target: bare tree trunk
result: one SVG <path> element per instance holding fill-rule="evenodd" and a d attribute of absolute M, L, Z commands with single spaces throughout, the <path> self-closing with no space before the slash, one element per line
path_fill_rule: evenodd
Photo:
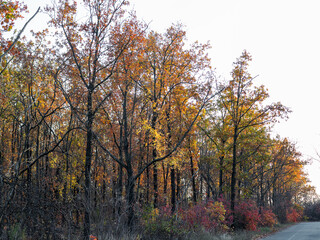
<path fill-rule="evenodd" d="M 174 213 L 176 209 L 176 193 L 175 188 L 176 190 L 175 181 L 175 169 L 173 165 L 171 168 L 171 201 L 172 207 L 171 212 Z"/>
<path fill-rule="evenodd" d="M 157 208 L 158 206 L 158 173 L 157 164 L 155 164 L 153 168 L 153 180 L 154 196 L 154 208 Z M 155 150 L 154 151 L 155 153 Z"/>
<path fill-rule="evenodd" d="M 234 213 L 235 204 L 236 192 L 235 185 L 236 187 L 236 176 L 237 158 L 237 127 L 235 127 L 233 139 L 233 155 L 231 180 L 231 198 L 230 200 L 231 206 L 230 206 L 232 214 Z"/>
<path fill-rule="evenodd" d="M 168 182 L 169 170 L 169 166 L 164 164 L 164 162 L 162 162 L 163 179 L 163 184 L 164 182 L 163 189 L 163 195 L 165 199 L 165 204 L 167 204 L 167 194 Z"/>
<path fill-rule="evenodd" d="M 123 167 L 119 166 L 119 175 L 117 184 L 116 195 L 116 209 L 117 217 L 119 218 L 121 214 L 122 201 L 123 187 Z"/>
<path fill-rule="evenodd" d="M 265 197 L 263 186 L 264 176 L 264 172 L 263 163 L 260 169 L 260 198 L 259 205 L 261 210 L 261 207 L 264 207 L 265 203 Z"/>
<path fill-rule="evenodd" d="M 155 163 L 153 169 L 153 179 L 154 197 L 154 208 L 157 208 L 158 206 L 158 168 L 157 163 Z M 154 108 L 153 110 L 152 116 L 151 127 L 154 131 L 156 127 L 157 116 L 157 114 Z M 157 157 L 157 150 L 155 144 L 156 140 L 154 136 L 153 137 L 153 141 L 152 160 L 155 160 Z"/>
<path fill-rule="evenodd" d="M 199 194 L 200 200 L 203 200 L 203 178 L 201 174 L 200 177 L 200 185 Z"/>
<path fill-rule="evenodd" d="M 180 185 L 181 187 L 180 182 L 180 172 L 177 168 L 177 194 L 176 192 L 177 196 L 177 201 L 181 200 L 180 199 L 180 192 L 181 188 Z"/>
<path fill-rule="evenodd" d="M 85 210 L 83 236 L 84 240 L 88 240 L 89 238 L 91 229 L 90 229 L 91 201 L 91 171 L 92 153 L 92 149 L 93 131 L 92 127 L 93 121 L 94 116 L 92 108 L 92 98 L 93 88 L 92 82 L 89 86 L 88 90 L 89 90 L 88 94 L 87 105 L 87 117 L 86 128 L 87 132 L 86 141 L 86 148 L 85 169 L 85 199 L 84 206 Z"/>
<path fill-rule="evenodd" d="M 149 203 L 149 196 L 150 192 L 149 194 L 150 183 L 149 168 L 147 168 L 146 171 L 146 202 Z"/>
<path fill-rule="evenodd" d="M 220 156 L 219 159 L 219 195 L 218 193 L 219 197 L 223 194 L 223 164 L 224 156 Z"/>
<path fill-rule="evenodd" d="M 133 174 L 132 169 L 128 169 L 128 173 L 127 188 L 127 197 L 128 217 L 127 224 L 129 228 L 130 231 L 134 230 L 133 229 L 134 211 L 134 205 L 135 201 L 134 192 L 135 180 Z"/>
<path fill-rule="evenodd" d="M 196 203 L 197 201 L 197 193 L 196 189 L 195 174 L 194 167 L 193 158 L 191 154 L 191 151 L 190 154 L 190 164 L 191 176 L 192 184 L 193 198 L 193 202 Z"/>

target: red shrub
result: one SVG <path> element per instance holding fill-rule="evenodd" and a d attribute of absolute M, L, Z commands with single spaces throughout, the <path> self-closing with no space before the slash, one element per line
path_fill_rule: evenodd
<path fill-rule="evenodd" d="M 255 203 L 256 202 L 254 202 L 250 200 L 246 200 L 239 203 L 235 206 L 235 210 L 234 215 L 235 219 L 234 221 L 234 225 L 236 228 L 240 228 L 253 231 L 256 230 L 257 226 L 260 221 L 260 215 L 257 207 Z"/>
<path fill-rule="evenodd" d="M 168 205 L 164 206 L 163 206 L 159 208 L 159 216 L 162 217 L 171 217 L 172 215 L 172 207 Z"/>
<path fill-rule="evenodd" d="M 261 212 L 261 214 L 260 225 L 266 227 L 272 227 L 276 224 L 277 220 L 276 215 L 271 211 L 273 210 L 267 209 L 263 209 L 262 207 Z"/>
<path fill-rule="evenodd" d="M 290 207 L 288 211 L 287 209 L 287 221 L 290 222 L 296 222 L 301 221 L 303 214 L 303 207 L 297 204 L 295 204 L 291 209 Z"/>
<path fill-rule="evenodd" d="M 299 221 L 301 217 L 299 213 L 294 209 L 289 209 L 291 210 L 287 211 L 287 221 L 290 222 L 295 222 Z"/>
<path fill-rule="evenodd" d="M 220 202 L 214 202 L 210 201 L 207 203 L 199 203 L 193 206 L 188 209 L 180 211 L 180 215 L 182 219 L 186 224 L 189 229 L 204 228 L 207 230 L 215 229 L 216 230 L 223 230 L 227 229 L 227 225 L 225 223 L 225 210 L 223 204 Z"/>

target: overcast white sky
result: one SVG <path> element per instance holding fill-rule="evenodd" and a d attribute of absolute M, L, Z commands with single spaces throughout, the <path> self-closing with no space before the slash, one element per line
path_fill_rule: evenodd
<path fill-rule="evenodd" d="M 293 110 L 288 121 L 276 125 L 274 132 L 297 143 L 298 149 L 305 157 L 316 157 L 316 150 L 320 151 L 320 16 L 320 0 L 181 0 L 130 0 L 131 8 L 135 9 L 139 18 L 150 24 L 151 29 L 162 32 L 172 24 L 179 22 L 185 25 L 189 41 L 197 41 L 204 43 L 210 41 L 212 48 L 209 53 L 212 60 L 212 65 L 216 70 L 217 74 L 229 79 L 232 64 L 245 48 L 252 55 L 251 72 L 252 76 L 259 75 L 255 84 L 264 84 L 269 90 L 271 101 L 279 101 Z M 317 161 L 313 161 L 313 165 L 306 167 L 313 185 L 320 191 L 320 165 Z M 51 0 L 25 0 L 30 10 L 30 14 L 36 11 L 37 6 L 43 6 Z M 29 29 L 33 28 L 37 25 L 44 25 L 44 15 L 39 14 L 35 20 L 31 23 Z"/>

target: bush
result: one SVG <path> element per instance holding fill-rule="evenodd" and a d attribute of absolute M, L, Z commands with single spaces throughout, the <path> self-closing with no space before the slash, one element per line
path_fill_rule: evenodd
<path fill-rule="evenodd" d="M 234 219 L 234 224 L 235 228 L 242 229 L 250 230 L 251 231 L 255 231 L 259 222 L 260 222 L 260 214 L 255 202 L 251 200 L 247 200 L 245 201 L 240 202 L 235 206 Z"/>
<path fill-rule="evenodd" d="M 173 214 L 171 212 L 171 207 L 167 206 L 156 209 L 149 207 L 144 210 L 142 215 L 143 223 L 147 235 L 151 237 L 156 235 L 158 240 L 160 235 L 164 239 L 170 239 L 174 237 L 184 236 L 193 231 L 224 231 L 228 229 L 228 228 L 225 222 L 225 215 L 226 211 L 222 203 L 218 202 L 209 201 L 200 203 L 185 209 L 180 209 L 177 213 Z"/>
<path fill-rule="evenodd" d="M 218 202 L 208 201 L 207 203 L 203 202 L 193 206 L 188 209 L 179 211 L 179 214 L 186 225 L 189 229 L 196 229 L 203 228 L 208 231 L 210 230 L 223 231 L 228 228 L 225 221 L 225 215 L 226 211 L 222 202 Z"/>
<path fill-rule="evenodd" d="M 255 201 L 250 200 L 245 200 L 237 202 L 235 207 L 234 216 L 234 220 L 232 213 L 230 209 L 230 202 L 221 197 L 217 200 L 222 201 L 226 210 L 226 218 L 225 222 L 230 228 L 231 226 L 237 229 L 243 229 L 252 231 L 256 230 L 258 225 L 262 227 L 272 227 L 277 224 L 278 220 L 276 216 L 271 209 L 261 208 L 260 214 L 257 206 Z"/>
<path fill-rule="evenodd" d="M 287 214 L 287 221 L 290 222 L 297 222 L 299 218 L 299 215 L 295 209 L 290 209 Z"/>
<path fill-rule="evenodd" d="M 230 203 L 231 202 L 227 200 L 221 196 L 218 199 L 218 201 L 222 203 L 224 207 L 226 212 L 225 213 L 225 222 L 228 227 L 231 227 L 233 225 L 234 221 L 233 216 L 231 210 Z"/>
<path fill-rule="evenodd" d="M 292 207 L 288 209 L 290 210 L 287 210 L 287 221 L 290 222 L 297 222 L 302 220 L 303 214 L 303 207 L 297 204 L 296 204 Z"/>
<path fill-rule="evenodd" d="M 165 206 L 158 209 L 152 207 L 148 207 L 144 209 L 142 217 L 143 223 L 145 230 L 146 235 L 150 236 L 150 240 L 155 238 L 160 239 L 171 239 L 171 238 L 186 234 L 186 230 L 182 227 L 182 223 L 176 214 L 171 214 L 171 206 Z M 161 238 L 158 237 L 161 236 Z"/>
<path fill-rule="evenodd" d="M 260 226 L 265 227 L 272 227 L 277 223 L 277 219 L 275 214 L 270 209 L 266 209 L 262 208 L 261 210 L 260 219 Z"/>
<path fill-rule="evenodd" d="M 155 238 L 160 239 L 177 239 L 185 237 L 193 233 L 199 233 L 226 232 L 231 226 L 237 229 L 242 229 L 250 231 L 256 231 L 258 226 L 272 228 L 277 222 L 276 215 L 269 209 L 261 208 L 260 214 L 255 202 L 251 200 L 247 200 L 236 203 L 234 214 L 232 215 L 227 201 L 220 199 L 222 201 L 216 201 L 200 202 L 187 208 L 181 209 L 173 215 L 171 212 L 171 207 L 168 206 L 157 209 L 150 207 L 145 209 L 142 216 L 144 229 L 146 234 L 151 239 Z M 298 206 L 287 216 L 292 217 L 296 216 Z M 234 222 L 232 220 L 234 216 Z"/>

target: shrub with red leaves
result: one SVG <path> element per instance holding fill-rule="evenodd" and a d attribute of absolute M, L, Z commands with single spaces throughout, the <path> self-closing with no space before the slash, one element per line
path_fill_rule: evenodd
<path fill-rule="evenodd" d="M 295 209 L 290 209 L 287 214 L 287 221 L 290 222 L 297 222 L 299 218 L 299 215 Z"/>
<path fill-rule="evenodd" d="M 277 223 L 277 219 L 275 214 L 270 209 L 266 209 L 262 208 L 261 210 L 260 219 L 260 225 L 264 227 L 272 227 Z"/>
<path fill-rule="evenodd" d="M 292 208 L 288 210 L 287 213 L 287 221 L 290 222 L 298 222 L 301 218 L 300 214 L 294 209 Z"/>
<path fill-rule="evenodd" d="M 303 207 L 297 204 L 295 204 L 295 205 L 287 210 L 287 221 L 290 222 L 297 222 L 302 220 L 303 212 Z"/>
<path fill-rule="evenodd" d="M 228 228 L 225 222 L 225 216 L 226 210 L 221 202 L 216 202 L 210 201 L 206 203 L 199 203 L 185 210 L 180 210 L 180 215 L 182 219 L 186 224 L 189 229 L 203 228 L 207 230 L 225 230 Z"/>
<path fill-rule="evenodd" d="M 255 202 L 251 200 L 248 200 L 240 202 L 235 206 L 234 219 L 234 224 L 235 228 L 242 229 L 250 230 L 252 231 L 256 230 L 258 223 L 259 225 L 260 219 L 260 214 Z"/>

